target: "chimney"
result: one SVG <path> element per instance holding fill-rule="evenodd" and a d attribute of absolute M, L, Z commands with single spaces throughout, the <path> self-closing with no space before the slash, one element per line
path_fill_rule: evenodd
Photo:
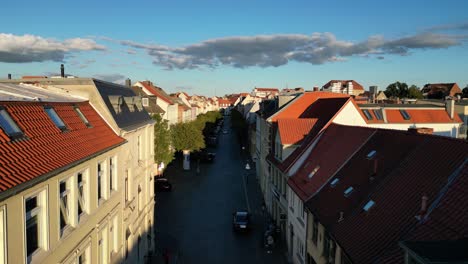
<path fill-rule="evenodd" d="M 419 128 L 411 127 L 413 128 L 408 128 L 408 132 L 412 134 L 423 134 L 432 135 L 433 133 L 433 128 L 425 128 L 423 127 Z"/>
<path fill-rule="evenodd" d="M 11 78 L 11 74 L 9 72 L 8 77 L 9 81 Z"/>
<path fill-rule="evenodd" d="M 449 115 L 451 119 L 454 119 L 455 103 L 455 101 L 450 99 L 451 100 L 446 100 L 446 110 Z"/>
<path fill-rule="evenodd" d="M 125 85 L 129 87 L 131 87 L 131 81 L 128 77 L 125 81 Z"/>
<path fill-rule="evenodd" d="M 64 64 L 61 64 L 61 77 L 64 78 L 65 77 L 65 73 Z"/>
<path fill-rule="evenodd" d="M 319 87 L 318 86 L 314 86 L 313 89 L 314 92 L 319 91 Z"/>

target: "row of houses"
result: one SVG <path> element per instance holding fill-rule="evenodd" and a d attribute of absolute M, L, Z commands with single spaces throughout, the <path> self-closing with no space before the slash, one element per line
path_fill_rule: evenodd
<path fill-rule="evenodd" d="M 251 134 L 251 152 L 256 165 L 256 172 L 268 211 L 281 232 L 280 237 L 288 244 L 288 257 L 294 263 L 428 263 L 428 259 L 454 257 L 467 247 L 468 219 L 466 199 L 468 148 L 466 141 L 459 139 L 463 122 L 457 112 L 454 100 L 445 101 L 444 105 L 424 104 L 361 104 L 348 93 L 321 91 L 299 93 L 295 96 L 283 95 L 260 102 Z M 453 247 L 452 253 L 443 253 L 446 247 Z"/>
<path fill-rule="evenodd" d="M 143 106 L 142 99 L 130 87 L 88 78 L 40 78 L 0 80 L 0 263 L 141 263 L 155 251 L 154 234 L 154 212 L 155 198 L 153 178 L 157 171 L 154 161 L 154 122 Z"/>

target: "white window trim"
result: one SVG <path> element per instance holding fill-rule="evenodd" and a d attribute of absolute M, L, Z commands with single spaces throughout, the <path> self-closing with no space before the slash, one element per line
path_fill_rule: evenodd
<path fill-rule="evenodd" d="M 103 159 L 105 160 L 100 161 L 96 167 L 96 171 L 98 175 L 98 177 L 96 177 L 98 181 L 101 180 L 101 198 L 97 197 L 98 202 L 98 206 L 100 206 L 103 202 L 109 198 L 109 176 L 107 168 L 107 159 Z M 98 168 L 99 164 L 101 169 L 102 170 L 98 171 Z M 96 187 L 99 188 L 99 182 L 98 182 Z M 100 172 L 102 172 L 102 173 L 99 177 Z"/>
<path fill-rule="evenodd" d="M 6 218 L 6 206 L 4 206 L 6 205 L 0 206 L 0 235 L 2 236 L 0 239 L 1 243 L 0 244 L 0 263 L 8 263 L 8 254 L 6 244 L 7 246 L 7 239 Z"/>
<path fill-rule="evenodd" d="M 81 207 L 83 212 L 79 215 L 78 216 L 77 222 L 80 223 L 85 215 L 87 215 L 90 213 L 89 204 L 90 206 L 89 199 L 89 190 L 90 186 L 89 181 L 89 169 L 86 169 L 76 173 L 77 195 L 77 202 Z M 81 172 L 82 178 L 82 182 L 80 185 L 78 182 L 78 174 L 80 174 Z M 82 188 L 83 186 L 83 192 L 81 193 L 79 189 L 81 184 Z M 78 206 L 77 204 L 76 212 L 78 213 Z"/>
<path fill-rule="evenodd" d="M 108 224 L 104 224 L 99 227 L 98 244 L 98 263 L 101 264 L 105 264 L 109 263 L 109 256 L 110 258 L 109 249 L 109 229 L 107 225 Z M 102 252 L 100 246 L 101 241 L 103 243 L 103 247 Z M 103 262 L 102 253 L 106 254 Z"/>
<path fill-rule="evenodd" d="M 117 156 L 113 156 L 109 158 L 109 165 L 108 169 L 109 173 L 109 184 L 110 194 L 114 193 L 114 192 L 118 191 L 119 188 L 118 183 L 118 173 L 117 168 L 118 168 L 117 164 L 118 164 Z M 110 181 L 112 177 L 112 186 L 110 186 Z"/>
<path fill-rule="evenodd" d="M 75 213 L 73 206 L 73 202 L 75 198 L 73 191 L 73 176 L 59 180 L 58 187 L 59 196 L 58 203 L 59 212 L 58 215 L 58 219 L 59 237 L 62 238 L 66 236 L 70 232 L 70 228 L 75 225 L 74 218 Z M 61 213 L 65 215 L 65 224 L 64 228 L 60 228 L 60 217 Z M 66 189 L 64 192 L 60 192 L 60 184 L 65 183 Z M 63 205 L 62 198 L 67 195 L 67 205 Z"/>
<path fill-rule="evenodd" d="M 46 187 L 41 189 L 24 196 L 22 206 L 23 206 L 22 211 L 24 214 L 23 220 L 24 222 L 24 242 L 23 247 L 26 263 L 30 263 L 36 258 L 40 258 L 41 253 L 49 249 L 49 233 L 48 226 L 49 228 L 48 209 L 48 187 Z M 27 228 L 26 223 L 29 217 L 26 212 L 26 201 L 33 197 L 38 197 L 37 201 L 39 209 L 35 208 L 33 213 L 40 213 L 38 231 L 38 240 L 39 248 L 34 251 L 31 255 L 27 255 Z"/>

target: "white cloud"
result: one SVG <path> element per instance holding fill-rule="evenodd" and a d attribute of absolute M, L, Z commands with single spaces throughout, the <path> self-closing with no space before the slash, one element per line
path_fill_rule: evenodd
<path fill-rule="evenodd" d="M 124 84 L 127 77 L 121 74 L 116 73 L 114 74 L 97 74 L 93 76 L 94 78 L 102 80 L 119 84 Z"/>
<path fill-rule="evenodd" d="M 101 51 L 106 50 L 106 47 L 98 44 L 93 40 L 82 38 L 76 38 L 60 41 L 53 39 L 48 39 L 38 36 L 30 35 L 16 36 L 18 35 L 0 33 L 0 62 L 13 63 L 39 62 L 46 61 L 64 61 L 65 56 L 73 52 L 92 51 Z"/>
<path fill-rule="evenodd" d="M 175 69 L 194 69 L 203 67 L 214 68 L 223 65 L 241 68 L 254 66 L 263 67 L 277 67 L 293 61 L 315 64 L 344 61 L 353 56 L 374 57 L 378 59 L 383 59 L 385 54 L 408 55 L 411 50 L 426 49 L 438 49 L 461 45 L 466 36 L 458 35 L 439 34 L 426 32 L 395 39 L 387 39 L 383 36 L 371 36 L 360 42 L 355 42 L 337 39 L 333 33 L 314 33 L 310 35 L 298 34 L 283 34 L 248 36 L 238 36 L 212 39 L 181 47 L 172 47 L 154 44 L 144 44 L 126 40 L 118 42 L 122 45 L 137 49 L 143 49 L 151 56 L 155 65 L 160 65 L 170 70 Z"/>

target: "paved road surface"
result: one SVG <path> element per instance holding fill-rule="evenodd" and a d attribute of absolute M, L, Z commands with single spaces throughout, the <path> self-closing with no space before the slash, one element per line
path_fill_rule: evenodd
<path fill-rule="evenodd" d="M 272 263 L 285 263 L 284 250 L 282 244 L 278 244 L 272 253 L 268 254 L 263 246 L 263 233 L 267 225 L 267 221 L 261 210 L 261 193 L 254 175 L 255 171 L 253 166 L 248 172 L 245 168 L 245 159 L 234 133 L 230 128 L 229 118 L 225 118 L 224 128 L 228 129 L 229 133 L 219 135 L 219 144 L 217 148 L 212 150 L 217 153 L 214 163 L 200 164 L 200 175 L 196 174 L 196 163 L 192 162 L 192 171 L 183 171 L 181 161 L 178 160 L 166 170 L 165 176 L 173 183 L 173 191 L 169 193 L 157 193 L 155 213 L 155 219 L 156 244 L 159 249 L 169 248 L 172 261 L 177 254 L 177 263 L 185 264 L 192 263 L 220 263 L 224 264 Z M 251 232 L 244 234 L 240 234 L 232 232 L 232 212 L 238 209 L 247 209 L 251 210 L 253 223 Z"/>

